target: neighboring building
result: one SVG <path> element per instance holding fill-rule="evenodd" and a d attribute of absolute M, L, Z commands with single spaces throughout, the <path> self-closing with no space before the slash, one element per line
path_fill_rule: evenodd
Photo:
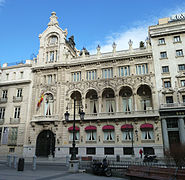
<path fill-rule="evenodd" d="M 25 142 L 25 137 L 27 125 L 28 125 L 30 116 L 31 94 L 32 79 L 31 72 L 32 60 L 26 60 L 26 62 L 17 64 L 18 65 L 13 65 L 5 63 L 0 70 L 0 155 L 5 155 L 9 153 L 15 153 L 19 155 L 23 153 L 23 146 Z"/>
<path fill-rule="evenodd" d="M 172 144 L 181 142 L 183 145 L 185 142 L 185 131 L 184 127 L 185 107 L 185 60 L 184 56 L 185 50 L 185 24 L 184 13 L 179 15 L 175 15 L 170 18 L 166 18 L 160 19 L 158 25 L 152 26 L 149 27 L 149 34 L 151 42 L 155 69 L 156 85 L 159 96 L 160 109 L 159 109 L 162 122 L 162 127 L 164 143 L 164 148 L 165 150 L 169 149 Z"/>
<path fill-rule="evenodd" d="M 74 109 L 73 102 L 75 98 L 78 105 L 82 104 L 85 115 L 85 119 L 81 121 L 76 113 L 76 134 L 77 152 L 78 156 L 95 156 L 102 157 L 106 155 L 114 156 L 129 157 L 131 154 L 133 145 L 135 157 L 139 157 L 139 149 L 143 149 L 145 153 L 155 153 L 158 157 L 163 156 L 163 143 L 161 129 L 161 123 L 159 119 L 158 106 L 158 99 L 151 46 L 147 40 L 146 47 L 135 49 L 132 48 L 132 41 L 129 41 L 129 50 L 120 51 L 116 51 L 116 45 L 114 42 L 112 52 L 102 54 L 100 46 L 97 47 L 97 54 L 91 56 L 85 48 L 79 52 L 75 47 L 74 37 L 72 35 L 67 41 L 67 30 L 63 30 L 59 27 L 56 15 L 57 14 L 53 12 L 47 29 L 39 36 L 40 40 L 40 48 L 38 56 L 32 67 L 33 79 L 31 112 L 30 121 L 24 146 L 24 156 L 32 156 L 36 153 L 37 156 L 46 156 L 53 155 L 56 157 L 65 157 L 69 155 L 72 145 L 72 133 L 73 113 Z M 71 115 L 69 121 L 65 121 L 64 116 L 67 106 Z M 78 112 L 78 107 L 75 112 Z"/>

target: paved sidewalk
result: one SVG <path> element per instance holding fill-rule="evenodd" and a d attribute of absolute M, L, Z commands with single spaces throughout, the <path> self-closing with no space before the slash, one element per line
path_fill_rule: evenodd
<path fill-rule="evenodd" d="M 0 180 L 88 180 L 111 180 L 125 180 L 124 178 L 108 177 L 100 176 L 96 176 L 92 174 L 82 173 L 77 173 L 73 174 L 68 172 L 68 168 L 66 166 L 62 165 L 51 165 L 47 164 L 43 165 L 38 165 L 36 171 L 33 171 L 32 168 L 31 164 L 25 164 L 24 171 L 18 171 L 15 169 L 8 167 L 7 166 L 7 165 L 3 163 L 4 164 L 0 164 Z"/>

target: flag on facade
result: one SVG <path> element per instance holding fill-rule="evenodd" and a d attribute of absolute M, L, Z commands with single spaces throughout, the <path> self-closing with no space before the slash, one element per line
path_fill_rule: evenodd
<path fill-rule="evenodd" d="M 44 98 L 44 94 L 43 92 L 37 104 L 37 110 L 39 108 Z"/>

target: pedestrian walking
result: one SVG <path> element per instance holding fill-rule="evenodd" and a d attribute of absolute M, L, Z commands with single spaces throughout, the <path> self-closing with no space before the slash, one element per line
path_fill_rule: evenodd
<path fill-rule="evenodd" d="M 142 158 L 143 150 L 141 149 L 140 148 L 139 153 L 141 158 Z"/>

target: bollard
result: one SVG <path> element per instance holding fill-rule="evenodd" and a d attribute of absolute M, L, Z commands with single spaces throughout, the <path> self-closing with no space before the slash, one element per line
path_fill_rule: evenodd
<path fill-rule="evenodd" d="M 7 166 L 11 167 L 10 166 L 10 155 L 7 155 Z"/>
<path fill-rule="evenodd" d="M 35 154 L 33 157 L 33 162 L 32 169 L 35 170 L 36 170 L 36 160 L 37 156 Z"/>
<path fill-rule="evenodd" d="M 68 156 L 66 156 L 66 166 L 69 167 L 69 163 L 70 157 Z"/>
<path fill-rule="evenodd" d="M 17 168 L 17 156 L 15 154 L 13 157 L 13 161 L 14 165 L 13 165 L 16 170 Z"/>
<path fill-rule="evenodd" d="M 10 155 L 9 167 L 11 167 L 13 162 L 13 157 L 14 156 Z"/>

